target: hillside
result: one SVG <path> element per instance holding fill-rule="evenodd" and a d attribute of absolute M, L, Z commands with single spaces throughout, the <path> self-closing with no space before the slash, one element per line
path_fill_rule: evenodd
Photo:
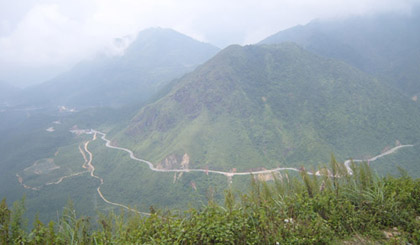
<path fill-rule="evenodd" d="M 218 52 L 218 48 L 208 44 L 200 42 L 170 29 L 152 28 L 141 32 L 121 56 L 113 56 L 101 55 L 91 60 L 82 62 L 69 71 L 52 80 L 26 90 L 22 97 L 25 104 L 52 105 L 61 105 L 81 107 L 102 106 L 120 106 L 128 103 L 143 102 L 148 99 L 173 79 L 178 77 L 189 71 L 193 70 L 196 66 L 204 62 Z"/>
<path fill-rule="evenodd" d="M 143 108 L 131 121 L 126 129 L 114 135 L 113 143 L 135 150 L 136 155 L 153 162 L 156 166 L 164 168 L 179 168 L 186 163 L 190 168 L 233 169 L 251 169 L 260 167 L 293 166 L 312 166 L 327 162 L 331 153 L 335 153 L 341 161 L 353 157 L 358 159 L 374 155 L 386 147 L 393 146 L 397 140 L 406 144 L 416 142 L 420 135 L 420 113 L 415 103 L 365 73 L 342 62 L 317 56 L 293 44 L 286 43 L 281 45 L 242 46 L 230 46 L 191 73 L 183 77 L 169 93 L 158 101 Z"/>
<path fill-rule="evenodd" d="M 272 44 L 284 42 L 296 42 L 304 48 L 321 55 L 342 60 L 362 70 L 378 77 L 383 81 L 398 89 L 408 96 L 412 97 L 420 94 L 420 45 L 420 31 L 420 6 L 413 9 L 411 14 L 407 15 L 397 14 L 388 14 L 371 16 L 355 17 L 337 20 L 323 21 L 315 21 L 303 26 L 297 26 L 277 33 L 261 41 L 260 44 Z"/>

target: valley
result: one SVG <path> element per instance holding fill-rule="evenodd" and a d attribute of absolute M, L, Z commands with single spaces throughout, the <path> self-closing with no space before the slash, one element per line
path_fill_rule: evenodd
<path fill-rule="evenodd" d="M 83 213 L 95 216 L 95 210 L 125 210 L 147 214 L 150 207 L 181 210 L 188 206 L 196 207 L 213 196 L 217 202 L 221 202 L 224 190 L 246 191 L 250 179 L 254 178 L 267 182 L 290 175 L 308 174 L 321 177 L 332 152 L 342 162 L 348 174 L 352 175 L 351 162 L 385 162 L 385 165 L 371 164 L 374 169 L 390 169 L 382 174 L 393 173 L 401 159 L 415 166 L 418 154 L 417 150 L 419 129 L 415 122 L 420 120 L 418 108 L 413 101 L 379 83 L 362 72 L 345 64 L 317 56 L 293 44 L 261 46 L 231 46 L 175 83 L 146 106 L 132 106 L 121 109 L 95 108 L 70 111 L 57 107 L 32 109 L 7 108 L 3 113 L 17 116 L 23 123 L 10 127 L 14 131 L 5 131 L 5 139 L 14 139 L 16 146 L 28 142 L 28 149 L 51 143 L 48 154 L 42 147 L 37 150 L 39 157 L 29 156 L 25 163 L 13 165 L 24 158 L 25 154 L 16 155 L 8 160 L 14 170 L 5 172 L 24 190 L 14 187 L 16 198 L 25 193 L 30 206 L 28 214 L 35 214 L 45 200 L 51 200 L 57 208 L 70 198 L 76 201 Z M 54 217 L 54 208 L 41 214 L 43 219 Z M 4 140 L 5 149 L 16 149 Z M 34 140 L 38 143 L 29 145 Z M 93 130 L 83 128 L 98 128 Z"/>
<path fill-rule="evenodd" d="M 284 171 L 286 176 L 288 171 L 300 172 L 304 171 L 309 175 L 323 176 L 324 175 L 331 175 L 330 169 L 324 173 L 319 170 L 315 172 L 308 171 L 303 168 L 285 167 L 270 169 L 259 170 L 239 172 L 233 171 L 227 172 L 208 169 L 191 169 L 187 168 L 183 169 L 164 169 L 155 167 L 152 163 L 146 160 L 136 157 L 132 151 L 126 148 L 115 146 L 112 145 L 110 140 L 106 138 L 106 134 L 96 130 L 91 130 L 81 129 L 79 130 L 72 130 L 73 133 L 81 134 L 92 135 L 91 139 L 84 142 L 80 143 L 78 149 L 84 160 L 82 168 L 87 169 L 84 171 L 70 174 L 59 178 L 58 180 L 45 183 L 44 185 L 35 187 L 29 186 L 23 183 L 23 179 L 18 173 L 16 176 L 20 184 L 26 189 L 34 191 L 40 191 L 42 187 L 54 184 L 56 185 L 62 183 L 63 180 L 77 176 L 85 173 L 89 173 L 89 176 L 98 180 L 99 180 L 99 185 L 96 189 L 98 195 L 106 204 L 125 209 L 129 211 L 144 215 L 150 215 L 150 213 L 142 212 L 138 210 L 122 204 L 123 200 L 119 200 L 119 202 L 113 202 L 106 198 L 101 189 L 101 187 L 104 183 L 104 179 L 101 177 L 95 174 L 95 168 L 92 163 L 94 155 L 88 149 L 89 144 L 97 139 L 97 134 L 105 142 L 105 146 L 108 148 L 125 152 L 129 154 L 130 159 L 139 162 L 148 166 L 149 171 L 164 173 L 175 173 L 175 181 L 176 173 L 188 173 L 196 172 L 203 173 L 207 175 L 212 174 L 216 174 L 225 176 L 229 185 L 233 182 L 232 177 L 239 176 L 252 176 L 260 180 L 273 180 L 277 178 L 282 178 L 280 173 Z M 413 147 L 413 145 L 398 145 L 396 146 L 368 159 L 351 159 L 347 160 L 343 163 L 348 175 L 353 175 L 353 171 L 351 167 L 351 163 L 357 163 L 366 162 L 369 164 L 381 158 L 383 158 L 398 151 L 403 148 L 409 147 Z M 59 166 L 48 170 L 52 171 Z"/>
<path fill-rule="evenodd" d="M 178 25 L 189 36 L 171 28 L 151 27 L 130 30 L 116 28 L 115 34 L 99 34 L 88 29 L 66 31 L 89 33 L 90 42 L 86 42 L 68 63 L 64 72 L 43 82 L 22 88 L 7 80 L 0 82 L 0 199 L 0 244 L 27 238 L 37 245 L 45 234 L 51 237 L 61 234 L 52 244 L 67 244 L 69 237 L 91 236 L 100 241 L 122 243 L 146 237 L 145 243 L 167 244 L 197 241 L 206 244 L 224 243 L 223 231 L 234 231 L 226 241 L 243 241 L 232 236 L 247 237 L 255 242 L 297 244 L 330 243 L 333 236 L 347 242 L 360 234 L 381 242 L 381 235 L 405 238 L 397 242 L 413 243 L 420 235 L 419 187 L 420 181 L 420 44 L 420 5 L 405 13 L 361 15 L 309 21 L 286 29 L 277 28 L 238 37 L 242 42 L 227 43 L 218 47 L 207 40 L 215 40 L 211 31 L 205 34 L 196 32 L 199 26 Z M 37 55 L 32 56 L 59 63 L 60 52 Z M 153 240 L 167 225 L 171 240 Z M 18 232 L 27 223 L 31 232 L 18 238 Z M 113 236 L 123 230 L 134 237 Z M 19 53 L 9 53 L 10 64 Z M 138 235 L 129 232 L 145 228 Z M 0 35 L 0 50 L 5 41 Z M 101 45 L 99 39 L 106 37 L 107 41 Z M 187 232 L 183 224 L 192 224 Z M 211 234 L 206 241 L 201 234 Z M 198 233 L 187 233 L 197 227 Z M 51 228 L 44 226 L 52 220 Z M 227 36 L 239 35 L 234 31 Z M 98 226 L 89 228 L 90 222 Z"/>

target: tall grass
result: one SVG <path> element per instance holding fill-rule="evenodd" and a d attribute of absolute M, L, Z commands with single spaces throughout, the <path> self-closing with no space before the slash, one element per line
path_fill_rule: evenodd
<path fill-rule="evenodd" d="M 366 242 L 374 241 L 394 243 L 410 243 L 415 244 L 420 242 L 420 179 L 414 179 L 403 173 L 398 177 L 379 177 L 373 173 L 367 164 L 352 164 L 353 175 L 349 175 L 344 166 L 332 157 L 329 168 L 325 167 L 320 170 L 321 176 L 309 175 L 306 171 L 302 171 L 300 176 L 292 177 L 287 174 L 275 175 L 274 181 L 262 182 L 252 177 L 248 193 L 242 194 L 226 189 L 224 205 L 220 205 L 210 199 L 207 204 L 198 209 L 192 209 L 179 213 L 156 211 L 150 216 L 146 217 L 134 213 L 100 214 L 96 224 L 91 224 L 89 217 L 77 217 L 71 203 L 64 208 L 59 220 L 45 225 L 37 219 L 31 231 L 27 232 L 21 217 L 24 211 L 23 202 L 18 202 L 10 211 L 4 199 L 0 205 L 0 243 L 47 244 L 79 244 L 140 243 L 165 244 L 169 243 L 182 244 L 274 244 L 278 243 L 309 244 L 330 244 L 362 238 Z"/>

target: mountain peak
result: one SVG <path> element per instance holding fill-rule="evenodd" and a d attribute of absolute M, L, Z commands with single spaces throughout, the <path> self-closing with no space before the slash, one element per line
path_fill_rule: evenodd
<path fill-rule="evenodd" d="M 31 98 L 40 101 L 31 103 L 54 103 L 59 105 L 80 106 L 104 106 L 111 105 L 119 106 L 129 103 L 138 103 L 146 101 L 172 80 L 190 71 L 207 60 L 220 50 L 209 44 L 203 43 L 171 29 L 161 28 L 151 28 L 140 32 L 135 40 L 118 56 L 112 56 L 105 59 L 100 57 L 80 64 L 70 71 L 52 80 L 38 86 L 33 90 Z"/>
<path fill-rule="evenodd" d="M 420 135 L 420 127 L 412 128 L 420 119 L 415 106 L 398 93 L 382 85 L 370 76 L 342 62 L 319 56 L 307 51 L 292 42 L 277 45 L 251 45 L 245 46 L 233 45 L 228 47 L 193 72 L 183 77 L 169 93 L 158 101 L 143 108 L 120 135 L 119 142 L 136 142 L 135 147 L 137 153 L 157 164 L 165 162 L 169 156 L 178 156 L 180 162 L 183 154 L 188 154 L 192 166 L 204 168 L 210 166 L 214 169 L 251 169 L 257 167 L 297 166 L 302 163 L 307 166 L 328 160 L 332 151 L 339 157 L 358 156 L 377 151 L 377 146 L 381 149 L 387 144 L 393 144 L 396 138 L 408 143 L 416 140 L 415 135 Z M 368 118 L 394 118 L 378 126 L 375 120 Z M 396 108 L 406 108 L 414 113 L 408 113 Z M 410 127 L 410 131 L 402 130 Z"/>
<path fill-rule="evenodd" d="M 259 44 L 274 44 L 288 41 L 297 43 L 306 49 L 322 56 L 341 60 L 366 72 L 379 78 L 409 97 L 420 94 L 420 83 L 417 81 L 420 76 L 420 70 L 418 66 L 420 62 L 420 49 L 418 44 L 420 43 L 420 32 L 418 31 L 420 23 L 420 8 L 414 8 L 411 15 L 405 14 L 379 14 L 371 16 L 356 16 L 338 20 L 330 21 L 327 20 L 310 22 L 306 25 L 293 27 L 275 34 L 261 41 Z"/>
<path fill-rule="evenodd" d="M 209 49 L 218 50 L 218 48 L 210 44 L 206 43 L 193 39 L 193 38 L 181 33 L 169 28 L 153 27 L 154 28 L 149 28 L 139 32 L 137 35 L 137 37 L 129 48 L 134 49 L 138 48 L 145 45 L 148 47 L 153 44 L 155 46 L 161 46 L 158 48 L 168 48 L 173 46 L 180 45 L 186 46 L 193 45 L 194 48 L 198 45 L 206 45 Z"/>

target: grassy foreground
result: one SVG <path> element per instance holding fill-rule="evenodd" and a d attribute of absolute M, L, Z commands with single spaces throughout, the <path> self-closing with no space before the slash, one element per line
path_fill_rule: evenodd
<path fill-rule="evenodd" d="M 356 244 L 365 243 L 416 244 L 420 243 L 420 179 L 414 179 L 403 173 L 398 177 L 377 177 L 365 163 L 359 166 L 353 165 L 354 173 L 351 177 L 342 165 L 337 163 L 332 157 L 329 173 L 323 168 L 324 177 L 309 176 L 303 171 L 300 177 L 292 177 L 285 174 L 279 176 L 272 182 L 260 182 L 252 179 L 249 192 L 245 194 L 236 194 L 226 190 L 224 205 L 213 202 L 210 193 L 208 204 L 199 209 L 191 209 L 184 212 L 168 212 L 151 209 L 151 216 L 143 216 L 132 213 L 108 214 L 99 214 L 99 218 L 95 221 L 88 217 L 78 217 L 71 205 L 65 207 L 57 222 L 51 221 L 47 226 L 37 219 L 29 232 L 23 219 L 24 207 L 23 201 L 14 203 L 10 209 L 4 199 L 0 204 L 0 244 L 160 244 L 316 244 Z"/>

